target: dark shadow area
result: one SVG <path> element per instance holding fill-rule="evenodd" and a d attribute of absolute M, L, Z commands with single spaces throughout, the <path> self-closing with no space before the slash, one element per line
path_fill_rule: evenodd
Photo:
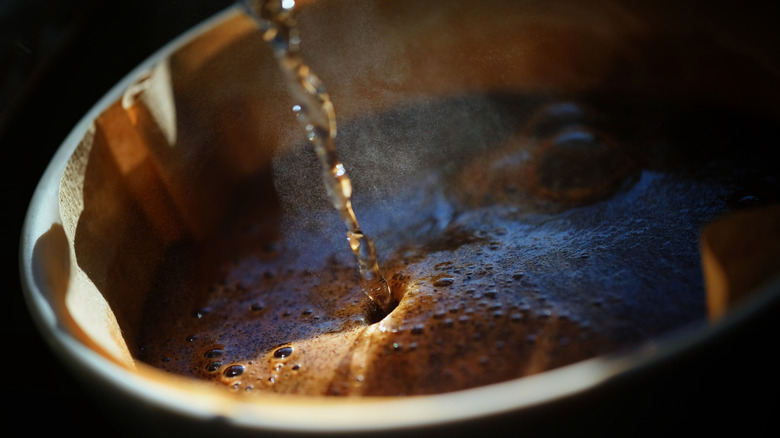
<path fill-rule="evenodd" d="M 35 421 L 34 428 L 40 434 L 67 432 L 82 435 L 132 436 L 130 424 L 119 426 L 113 417 L 106 417 L 104 408 L 66 368 L 37 330 L 26 306 L 19 281 L 19 236 L 26 211 L 36 185 L 53 154 L 70 131 L 96 101 L 134 67 L 176 36 L 233 3 L 225 0 L 189 1 L 129 1 L 105 2 L 89 0 L 62 1 L 8 0 L 0 3 L 0 142 L 5 153 L 1 161 L 5 170 L 0 177 L 0 189 L 3 201 L 3 230 L 0 237 L 3 265 L 2 271 L 9 284 L 5 292 L 8 305 L 2 328 L 14 348 L 14 361 L 25 364 L 24 378 L 2 379 L 0 394 L 12 407 L 3 416 L 16 422 L 45 411 L 58 421 Z"/>

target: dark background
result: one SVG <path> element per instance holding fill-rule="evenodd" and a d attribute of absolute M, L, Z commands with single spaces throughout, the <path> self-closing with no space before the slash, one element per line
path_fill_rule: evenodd
<path fill-rule="evenodd" d="M 98 434 L 118 437 L 142 434 L 148 425 L 129 426 L 106 415 L 101 401 L 88 394 L 62 367 L 38 333 L 26 307 L 19 282 L 18 267 L 19 237 L 26 208 L 36 184 L 54 153 L 76 122 L 121 78 L 160 47 L 195 24 L 233 3 L 227 0 L 147 0 L 125 1 L 71 0 L 0 0 L 0 146 L 3 152 L 1 182 L 4 224 L 2 236 L 4 295 L 3 338 L 5 343 L 0 391 L 5 407 L 1 411 L 4 437 L 21 425 L 20 435 L 54 433 Z M 580 434 L 593 430 L 627 436 L 653 433 L 680 432 L 712 433 L 731 426 L 743 436 L 762 430 L 775 431 L 779 383 L 776 358 L 778 305 L 775 301 L 767 310 L 715 342 L 709 343 L 627 384 L 606 388 L 585 404 L 574 403 L 554 412 L 540 412 L 536 420 L 511 435 Z"/>

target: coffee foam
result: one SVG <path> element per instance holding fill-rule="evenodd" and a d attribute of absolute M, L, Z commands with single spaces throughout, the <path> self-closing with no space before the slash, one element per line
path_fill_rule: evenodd
<path fill-rule="evenodd" d="M 315 396 L 379 396 L 431 394 L 476 387 L 531 375 L 642 344 L 705 318 L 697 248 L 697 226 L 719 210 L 720 186 L 644 171 L 619 191 L 608 191 L 607 197 L 573 205 L 543 198 L 525 204 L 532 193 L 490 204 L 480 202 L 490 191 L 475 197 L 480 182 L 491 174 L 472 171 L 473 161 L 458 158 L 480 153 L 485 160 L 495 159 L 492 149 L 470 148 L 467 143 L 446 150 L 458 166 L 426 167 L 432 151 L 421 153 L 420 174 L 408 173 L 387 196 L 358 198 L 385 259 L 381 263 L 400 305 L 380 321 L 360 288 L 353 260 L 342 239 L 341 223 L 328 206 L 292 209 L 272 194 L 280 179 L 262 184 L 265 202 L 252 195 L 232 224 L 210 242 L 181 248 L 170 254 L 145 307 L 145 318 L 134 354 L 141 360 L 169 372 L 226 386 L 228 390 L 252 394 L 276 393 Z M 347 138 L 345 150 L 354 164 L 379 152 L 358 154 Z M 493 104 L 497 117 L 516 117 L 513 105 Z M 672 236 L 657 224 L 675 224 L 674 241 L 663 245 Z M 319 184 L 315 178 L 297 182 L 301 191 Z M 447 113 L 432 106 L 409 111 L 429 111 L 446 119 Z M 683 208 L 693 212 L 686 222 L 678 219 Z M 398 146 L 408 166 L 409 150 Z M 358 182 L 370 183 L 372 176 L 359 175 Z M 656 278 L 656 270 L 668 272 L 668 278 Z M 275 178 L 291 167 L 279 166 Z M 688 194 L 674 198 L 670 192 Z"/>

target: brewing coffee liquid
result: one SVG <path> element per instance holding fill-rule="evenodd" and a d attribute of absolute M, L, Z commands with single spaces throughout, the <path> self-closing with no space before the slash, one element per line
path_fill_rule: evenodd
<path fill-rule="evenodd" d="M 245 3 L 260 26 L 263 38 L 271 47 L 285 77 L 294 100 L 298 102 L 293 108 L 320 160 L 325 188 L 334 207 L 338 212 L 346 228 L 349 245 L 357 260 L 362 289 L 385 314 L 390 312 L 396 304 L 386 280 L 378 267 L 376 250 L 373 241 L 361 231 L 357 218 L 352 206 L 352 185 L 345 168 L 339 158 L 335 142 L 337 126 L 334 108 L 326 89 L 319 79 L 303 61 L 299 48 L 300 41 L 294 15 L 294 0 L 250 0 Z"/>

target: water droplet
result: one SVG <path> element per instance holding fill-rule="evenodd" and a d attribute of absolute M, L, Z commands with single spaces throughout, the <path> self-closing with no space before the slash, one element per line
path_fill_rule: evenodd
<path fill-rule="evenodd" d="M 223 371 L 223 375 L 226 377 L 231 378 L 239 376 L 243 373 L 245 369 L 243 365 L 237 364 L 233 365 L 230 365 Z"/>
<path fill-rule="evenodd" d="M 293 347 L 289 346 L 285 346 L 278 349 L 273 354 L 275 358 L 284 358 L 290 356 L 293 352 Z"/>

